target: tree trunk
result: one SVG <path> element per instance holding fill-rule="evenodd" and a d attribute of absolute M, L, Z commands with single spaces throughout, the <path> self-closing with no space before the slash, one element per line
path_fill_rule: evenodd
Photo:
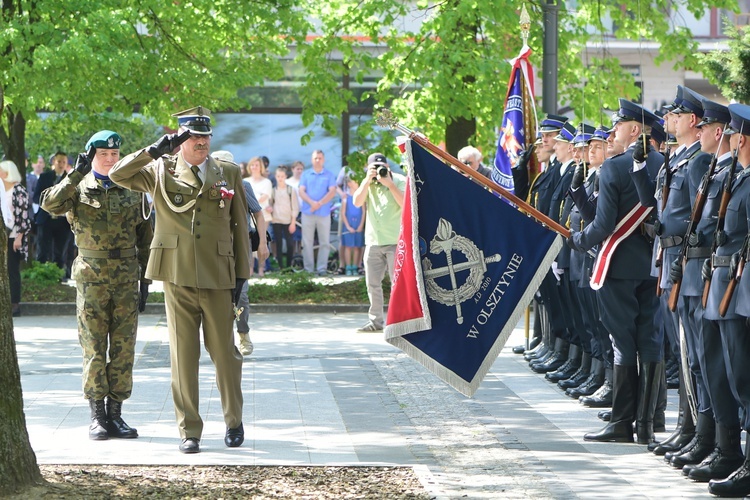
<path fill-rule="evenodd" d="M 469 139 L 476 133 L 476 121 L 474 117 L 470 119 L 455 117 L 446 125 L 446 151 L 451 155 L 456 156 L 458 151 L 469 144 Z"/>
<path fill-rule="evenodd" d="M 7 159 L 12 160 L 18 168 L 22 178 L 22 182 L 25 187 L 26 160 L 25 141 L 25 131 L 26 121 L 24 116 L 19 112 L 15 113 L 7 108 L 3 109 L 0 105 L 0 116 L 3 122 L 8 124 L 7 135 L 4 129 L 0 126 L 0 143 Z"/>
<path fill-rule="evenodd" d="M 0 393 L 0 493 L 17 492 L 44 482 L 29 441 L 23 409 L 23 403 L 20 373 L 15 342 L 10 299 L 9 279 L 6 262 L 7 254 L 7 234 L 4 228 L 0 232 L 0 294 L 0 385 L 3 389 Z"/>

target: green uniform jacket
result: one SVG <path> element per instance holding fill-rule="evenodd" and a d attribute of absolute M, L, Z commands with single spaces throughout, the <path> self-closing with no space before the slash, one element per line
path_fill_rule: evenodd
<path fill-rule="evenodd" d="M 171 283 L 180 286 L 208 289 L 233 289 L 237 278 L 247 279 L 251 276 L 249 235 L 246 216 L 247 210 L 240 168 L 234 163 L 207 158 L 206 179 L 201 187 L 181 154 L 153 160 L 144 149 L 122 158 L 110 171 L 110 179 L 123 187 L 151 194 L 156 212 L 156 226 L 146 273 L 147 278 Z"/>
<path fill-rule="evenodd" d="M 78 282 L 113 284 L 131 283 L 140 280 L 147 264 L 152 234 L 151 224 L 143 216 L 143 195 L 114 185 L 105 190 L 91 172 L 84 176 L 74 170 L 59 183 L 45 190 L 41 196 L 41 207 L 52 215 L 67 215 L 79 252 L 79 258 L 73 263 L 72 278 Z M 99 255 L 87 255 L 85 250 L 108 253 Z M 113 257 L 122 251 L 123 257 Z"/>

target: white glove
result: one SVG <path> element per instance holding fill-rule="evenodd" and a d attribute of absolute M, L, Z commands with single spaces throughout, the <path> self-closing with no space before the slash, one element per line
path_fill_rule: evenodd
<path fill-rule="evenodd" d="M 555 260 L 554 262 L 553 260 L 551 268 L 554 275 L 558 282 L 562 281 L 561 280 L 561 277 L 564 273 L 564 269 L 560 269 L 558 268 L 558 264 Z"/>

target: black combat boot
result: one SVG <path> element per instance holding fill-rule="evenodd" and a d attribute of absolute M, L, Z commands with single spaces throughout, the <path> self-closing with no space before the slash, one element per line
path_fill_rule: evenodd
<path fill-rule="evenodd" d="M 681 382 L 679 390 L 679 400 L 678 421 L 675 431 L 668 437 L 653 448 L 654 453 L 661 456 L 678 451 L 688 444 L 693 438 L 695 434 L 695 425 L 690 408 L 688 399 L 686 395 L 682 378 L 682 370 L 680 370 L 680 378 Z"/>
<path fill-rule="evenodd" d="M 594 358 L 591 362 L 590 374 L 587 379 L 583 381 L 580 385 L 566 389 L 565 395 L 577 399 L 580 397 L 591 396 L 604 385 L 605 377 L 605 371 L 604 364 L 601 360 Z"/>
<path fill-rule="evenodd" d="M 638 384 L 638 366 L 615 365 L 613 372 L 613 388 L 611 421 L 602 429 L 598 432 L 584 434 L 584 441 L 614 442 L 633 442 L 633 422 L 636 416 L 636 407 Z"/>
<path fill-rule="evenodd" d="M 716 437 L 715 432 L 715 422 L 712 416 L 709 416 L 699 413 L 696 428 L 696 433 L 692 441 L 678 452 L 672 452 L 669 462 L 672 466 L 680 469 L 686 465 L 691 464 L 697 464 L 701 462 L 713 451 Z"/>
<path fill-rule="evenodd" d="M 750 494 L 750 438 L 745 445 L 745 459 L 741 466 L 724 479 L 714 479 L 710 480 L 708 489 L 711 494 L 724 497 L 742 497 Z"/>
<path fill-rule="evenodd" d="M 604 381 L 600 388 L 590 396 L 583 396 L 579 398 L 579 402 L 585 406 L 589 407 L 598 408 L 611 407 L 613 399 L 613 370 L 605 367 L 605 374 Z"/>
<path fill-rule="evenodd" d="M 588 379 L 591 371 L 592 360 L 590 355 L 584 352 L 581 356 L 581 362 L 577 371 L 572 375 L 569 378 L 560 380 L 557 385 L 563 390 L 580 386 L 582 384 Z"/>
<path fill-rule="evenodd" d="M 638 444 L 647 444 L 655 442 L 653 423 L 654 415 L 657 405 L 661 380 L 661 373 L 663 370 L 663 362 L 641 362 L 639 378 L 639 390 L 636 423 L 636 432 Z"/>
<path fill-rule="evenodd" d="M 582 349 L 578 346 L 571 344 L 569 348 L 567 360 L 561 367 L 554 371 L 546 373 L 545 378 L 550 381 L 555 382 L 568 379 L 574 375 L 577 372 L 581 365 Z"/>
<path fill-rule="evenodd" d="M 687 476 L 691 479 L 700 482 L 707 482 L 713 479 L 721 479 L 728 476 L 742 465 L 745 459 L 742 450 L 740 440 L 741 429 L 737 426 L 731 428 L 725 427 L 717 423 L 716 426 L 716 439 L 717 443 L 712 453 L 699 464 L 691 467 L 687 465 L 683 468 L 683 473 L 688 470 Z"/>
<path fill-rule="evenodd" d="M 104 400 L 97 400 L 89 399 L 89 403 L 91 416 L 91 423 L 89 429 L 89 438 L 92 440 L 107 440 L 109 437 L 107 430 L 106 413 Z"/>
<path fill-rule="evenodd" d="M 545 373 L 556 370 L 562 366 L 567 360 L 568 355 L 569 343 L 563 339 L 558 337 L 556 340 L 554 352 L 550 357 L 536 363 L 532 362 L 530 365 L 532 370 L 536 373 Z"/>
<path fill-rule="evenodd" d="M 110 437 L 117 438 L 122 438 L 129 439 L 138 437 L 137 429 L 129 427 L 121 417 L 122 402 L 116 401 L 109 397 L 108 396 L 106 408 L 107 412 L 106 427 Z"/>

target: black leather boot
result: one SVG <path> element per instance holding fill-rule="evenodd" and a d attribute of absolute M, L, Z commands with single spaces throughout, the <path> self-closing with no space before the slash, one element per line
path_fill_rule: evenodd
<path fill-rule="evenodd" d="M 571 344 L 568 351 L 568 357 L 565 363 L 561 367 L 554 371 L 546 373 L 545 378 L 546 379 L 553 382 L 557 382 L 562 380 L 566 380 L 571 377 L 577 372 L 581 365 L 582 350 L 577 346 Z"/>
<path fill-rule="evenodd" d="M 572 375 L 569 378 L 558 381 L 558 387 L 564 390 L 570 388 L 577 387 L 584 383 L 589 377 L 591 370 L 592 360 L 590 355 L 584 352 L 581 356 L 581 361 L 578 370 Z"/>
<path fill-rule="evenodd" d="M 591 396 L 604 385 L 605 377 L 605 370 L 603 362 L 597 359 L 592 359 L 589 377 L 576 387 L 572 387 L 566 390 L 565 394 L 570 397 L 577 399 L 580 397 Z"/>
<path fill-rule="evenodd" d="M 663 370 L 663 362 L 650 362 L 646 363 L 642 362 L 640 368 L 638 401 L 636 421 L 636 432 L 638 444 L 647 444 L 655 442 L 653 424 L 653 420 L 658 400 L 659 388 L 661 381 L 661 373 Z"/>
<path fill-rule="evenodd" d="M 585 406 L 589 407 L 598 408 L 611 407 L 613 399 L 613 374 L 612 369 L 605 368 L 605 380 L 601 387 L 594 393 L 590 396 L 580 397 L 579 402 Z"/>
<path fill-rule="evenodd" d="M 139 437 L 138 436 L 137 430 L 127 425 L 121 417 L 122 402 L 116 401 L 109 397 L 108 396 L 106 407 L 106 427 L 109 437 L 130 439 Z"/>
<path fill-rule="evenodd" d="M 692 467 L 686 465 L 683 469 L 683 473 L 688 470 L 687 476 L 691 479 L 700 482 L 707 482 L 713 479 L 721 479 L 726 477 L 741 466 L 745 459 L 742 450 L 740 442 L 741 429 L 738 427 L 728 428 L 716 423 L 716 438 L 717 444 L 712 453 L 699 464 Z"/>
<path fill-rule="evenodd" d="M 668 437 L 653 448 L 653 452 L 657 455 L 662 456 L 679 450 L 688 444 L 693 438 L 695 434 L 695 424 L 693 420 L 688 401 L 684 389 L 684 384 L 681 384 L 679 391 L 679 400 L 678 421 L 675 431 Z"/>
<path fill-rule="evenodd" d="M 750 440 L 746 440 L 745 449 L 745 459 L 741 466 L 724 479 L 713 479 L 709 481 L 708 489 L 710 494 L 726 497 L 742 497 L 750 494 Z"/>
<path fill-rule="evenodd" d="M 105 400 L 97 400 L 89 399 L 90 412 L 91 416 L 91 423 L 89 429 L 89 438 L 92 440 L 107 440 L 109 437 L 106 427 L 106 419 Z"/>
<path fill-rule="evenodd" d="M 598 432 L 584 434 L 584 441 L 614 442 L 633 442 L 633 422 L 636 416 L 636 405 L 638 385 L 638 366 L 615 365 L 613 372 L 613 400 L 611 421 L 602 429 Z"/>
<path fill-rule="evenodd" d="M 531 364 L 531 369 L 536 373 L 545 373 L 556 370 L 562 366 L 567 361 L 569 346 L 570 344 L 562 338 L 557 338 L 556 341 L 554 354 L 543 362 Z"/>
<path fill-rule="evenodd" d="M 693 439 L 688 445 L 681 449 L 679 453 L 673 453 L 669 461 L 672 466 L 680 469 L 686 465 L 691 464 L 697 464 L 704 460 L 714 449 L 715 439 L 715 423 L 713 417 L 699 413 L 696 428 L 696 433 Z"/>
<path fill-rule="evenodd" d="M 662 363 L 662 369 L 659 375 L 660 379 L 659 391 L 657 401 L 656 409 L 654 415 L 653 425 L 655 434 L 656 433 L 666 432 L 666 420 L 665 413 L 667 405 L 666 371 L 664 368 L 664 363 Z M 656 441 L 648 444 L 655 447 L 657 445 Z M 653 448 L 649 448 L 649 451 L 653 451 Z"/>

